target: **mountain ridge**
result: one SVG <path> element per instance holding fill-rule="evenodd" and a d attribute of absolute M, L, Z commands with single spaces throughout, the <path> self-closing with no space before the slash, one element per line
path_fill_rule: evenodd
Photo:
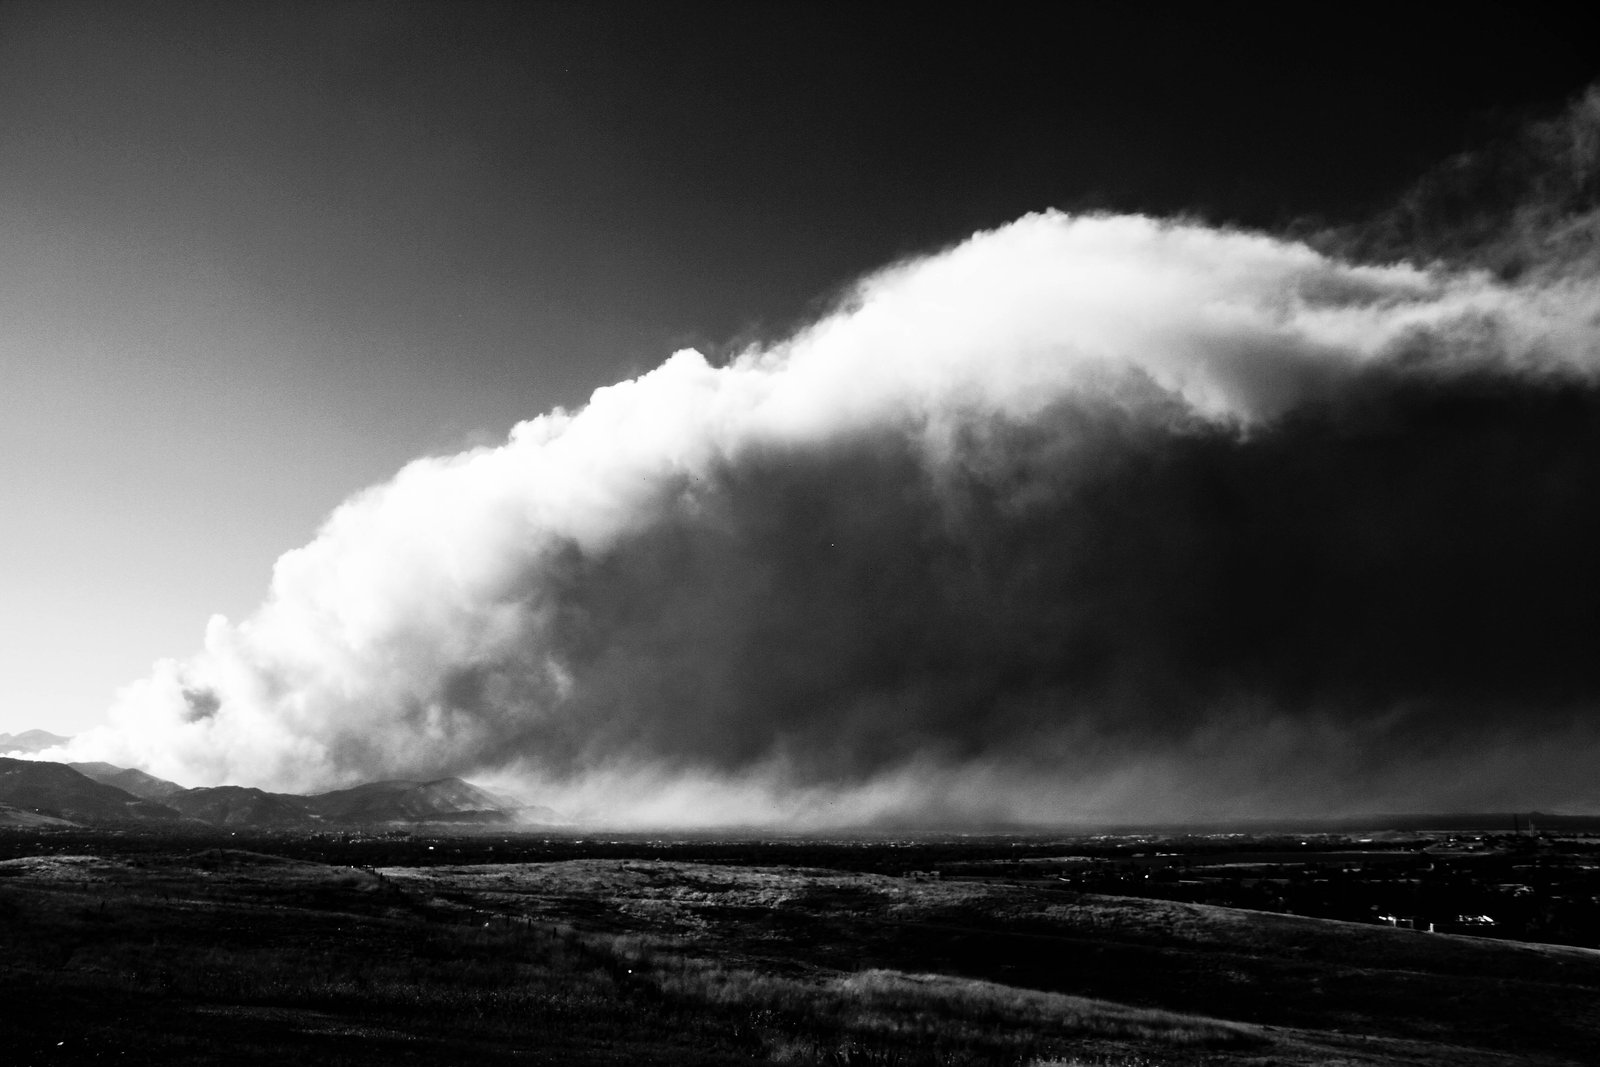
<path fill-rule="evenodd" d="M 137 770 L 100 762 L 66 763 L 0 757 L 0 808 L 12 813 L 0 821 L 14 825 L 36 825 L 40 819 L 65 821 L 69 824 L 140 823 L 193 823 L 232 828 L 302 828 L 448 824 L 489 826 L 548 825 L 562 821 L 558 814 L 544 807 L 517 805 L 461 779 L 449 777 L 428 781 L 386 780 L 318 794 L 287 794 L 234 785 L 187 788 Z"/>
<path fill-rule="evenodd" d="M 139 797 L 120 788 L 97 781 L 63 763 L 0 757 L 0 803 L 21 811 L 63 819 L 76 823 L 172 822 L 183 818 L 175 809 Z"/>
<path fill-rule="evenodd" d="M 164 798 L 184 791 L 185 787 L 173 782 L 159 778 L 137 769 L 125 768 L 102 762 L 73 762 L 66 765 L 96 781 L 122 789 L 144 799 L 160 802 Z"/>

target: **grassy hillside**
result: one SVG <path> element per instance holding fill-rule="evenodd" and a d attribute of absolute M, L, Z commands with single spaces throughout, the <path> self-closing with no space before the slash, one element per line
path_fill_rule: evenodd
<path fill-rule="evenodd" d="M 0 1031 L 0 1059 L 10 1062 L 202 1063 L 227 1046 L 230 1062 L 411 1063 L 713 1064 L 718 1063 L 1084 1065 L 1123 1067 L 1202 1064 L 1582 1064 L 1600 1041 L 1600 958 L 1593 952 L 1454 938 L 1232 910 L 971 882 L 941 882 L 813 870 L 605 860 L 499 866 L 356 869 L 215 848 L 183 856 L 34 856 L 0 862 L 0 987 L 11 1023 Z"/>

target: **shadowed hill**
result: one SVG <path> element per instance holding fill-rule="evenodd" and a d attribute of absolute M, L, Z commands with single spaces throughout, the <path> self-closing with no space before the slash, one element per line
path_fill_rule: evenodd
<path fill-rule="evenodd" d="M 63 764 L 0 757 L 0 804 L 78 822 L 178 820 L 181 814 L 169 807 L 142 799 L 122 789 L 98 782 Z"/>
<path fill-rule="evenodd" d="M 302 802 L 310 813 L 326 821 L 344 823 L 372 823 L 402 821 L 506 821 L 511 817 L 496 797 L 458 778 L 444 778 L 426 782 L 395 780 L 377 782 L 303 798 Z"/>
<path fill-rule="evenodd" d="M 218 826 L 287 827 L 303 827 L 312 825 L 315 821 L 304 805 L 304 798 L 270 793 L 258 789 L 235 786 L 220 786 L 184 790 L 167 798 L 166 802 L 186 815 Z"/>

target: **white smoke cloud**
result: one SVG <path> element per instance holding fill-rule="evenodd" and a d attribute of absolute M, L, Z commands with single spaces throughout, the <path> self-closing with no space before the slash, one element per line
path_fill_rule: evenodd
<path fill-rule="evenodd" d="M 1338 394 L 1360 375 L 1388 366 L 1456 376 L 1477 369 L 1594 378 L 1600 297 L 1594 288 L 1553 282 L 1532 289 L 1415 265 L 1365 266 L 1334 261 L 1296 242 L 1143 217 L 1037 214 L 864 279 L 840 307 L 794 337 L 745 351 L 721 367 L 684 350 L 640 378 L 598 390 L 582 409 L 547 413 L 515 426 L 504 444 L 416 462 L 338 507 L 312 542 L 278 560 L 264 605 L 241 622 L 212 618 L 197 656 L 163 662 L 120 694 L 106 724 L 51 757 L 110 761 L 190 784 L 234 783 L 303 791 L 386 777 L 475 773 L 515 784 L 542 800 L 616 822 L 856 822 L 933 803 L 1017 818 L 1061 817 L 1134 804 L 1152 815 L 1182 790 L 1162 759 L 1121 767 L 1096 763 L 1094 732 L 1055 723 L 1040 741 L 1082 772 L 1073 788 L 1007 762 L 1005 752 L 950 752 L 933 724 L 911 720 L 904 750 L 866 773 L 829 780 L 790 756 L 807 727 L 775 720 L 758 755 L 698 759 L 692 740 L 659 760 L 656 738 L 728 725 L 761 733 L 765 707 L 740 707 L 723 650 L 713 665 L 683 664 L 684 685 L 726 710 L 707 727 L 656 687 L 664 668 L 630 653 L 574 655 L 569 590 L 574 558 L 603 566 L 611 553 L 671 521 L 717 523 L 718 479 L 760 457 L 813 455 L 871 434 L 903 441 L 935 485 L 947 468 L 976 462 L 969 443 L 993 426 L 1043 425 L 1065 403 L 1083 403 L 1156 430 L 1213 427 L 1246 438 L 1302 404 Z M 1070 444 L 1051 461 L 1067 468 L 1097 460 Z M 821 718 L 870 703 L 843 692 Z"/>

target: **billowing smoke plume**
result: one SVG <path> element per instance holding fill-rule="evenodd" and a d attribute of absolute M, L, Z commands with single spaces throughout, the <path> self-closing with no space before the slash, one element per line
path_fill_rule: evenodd
<path fill-rule="evenodd" d="M 1597 83 L 1558 116 L 1517 126 L 1482 148 L 1453 157 L 1426 173 L 1396 204 L 1370 220 L 1316 234 L 1313 239 L 1323 249 L 1368 259 L 1421 258 L 1484 268 L 1505 279 L 1547 278 L 1574 271 L 1592 273 L 1600 257 L 1600 87 Z"/>
<path fill-rule="evenodd" d="M 504 445 L 418 461 L 338 508 L 312 543 L 281 557 L 264 606 L 240 623 L 213 618 L 199 656 L 163 664 L 121 694 L 108 727 L 80 738 L 70 752 L 190 782 L 324 789 L 375 777 L 466 775 L 499 781 L 571 813 L 622 822 L 849 824 L 887 816 L 1059 820 L 1600 802 L 1591 763 L 1600 739 L 1600 288 L 1562 276 L 1510 284 L 1486 272 L 1343 262 L 1288 240 L 1144 218 L 1037 214 L 865 279 L 839 308 L 796 336 L 716 364 L 681 351 L 652 372 L 515 427 Z"/>

